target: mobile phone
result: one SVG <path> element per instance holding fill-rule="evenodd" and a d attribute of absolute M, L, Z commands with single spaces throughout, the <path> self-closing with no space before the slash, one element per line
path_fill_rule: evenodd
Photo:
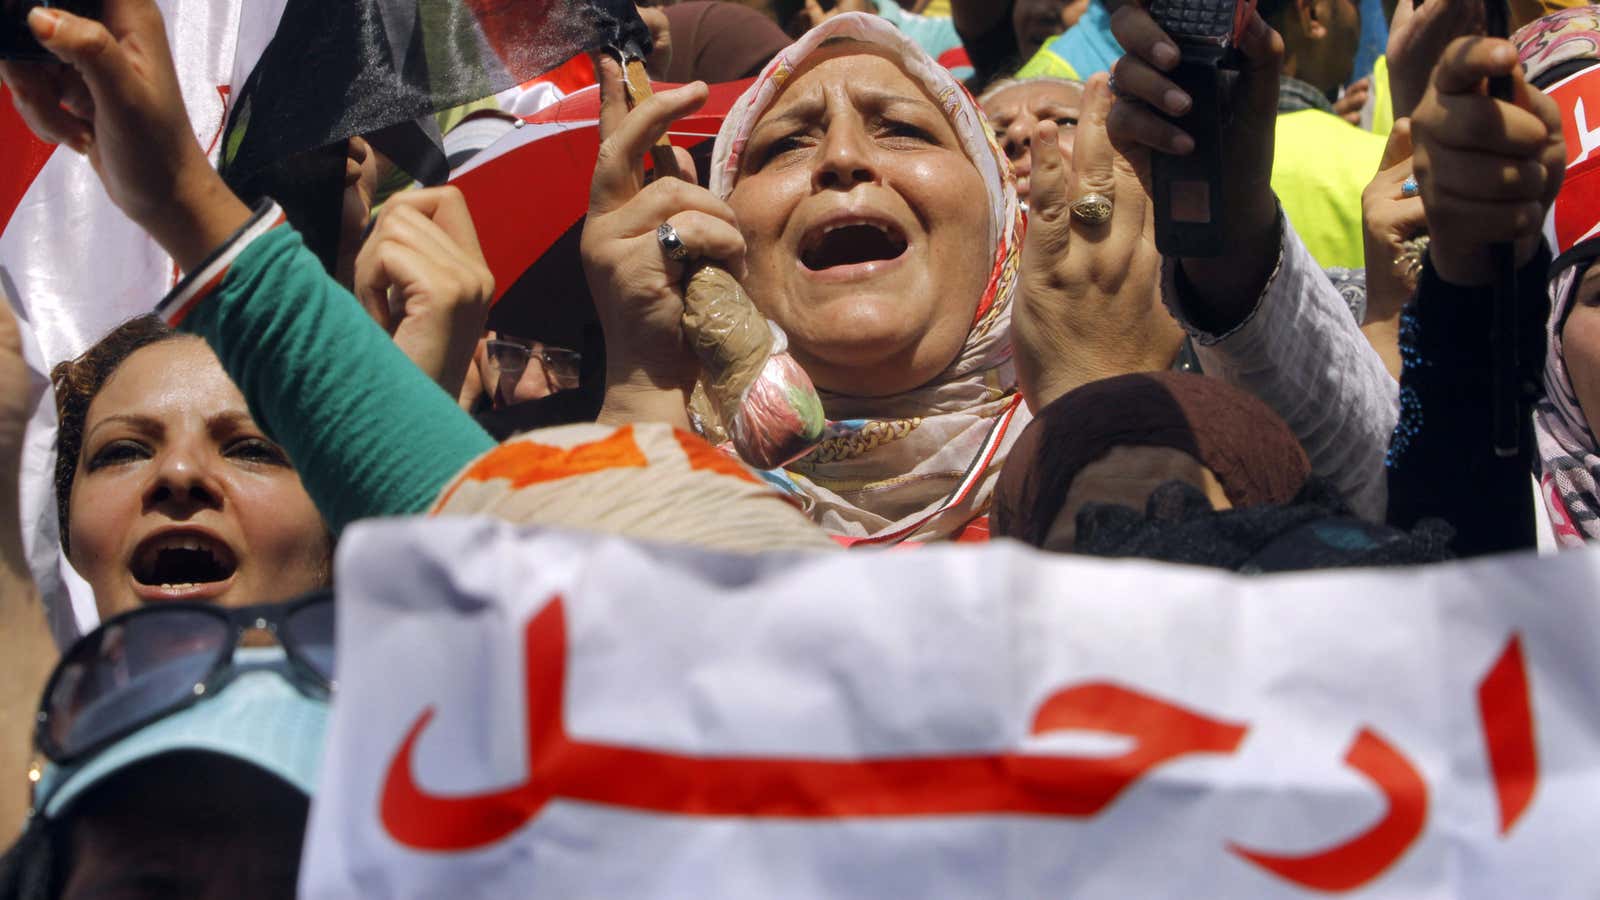
<path fill-rule="evenodd" d="M 1164 255 L 1183 257 L 1213 257 L 1222 254 L 1225 202 L 1221 182 L 1223 148 L 1221 143 L 1224 79 L 1238 68 L 1237 42 L 1255 7 L 1255 0 L 1151 0 L 1149 13 L 1180 49 L 1180 64 L 1166 76 L 1189 94 L 1193 103 L 1186 115 L 1173 120 L 1195 140 L 1194 151 L 1185 157 L 1155 153 L 1152 162 L 1157 247 Z"/>
<path fill-rule="evenodd" d="M 0 59 L 51 60 L 55 58 L 35 40 L 27 24 L 27 17 L 30 10 L 36 7 L 58 8 L 77 15 L 89 18 L 99 18 L 101 11 L 101 0 L 0 0 Z"/>

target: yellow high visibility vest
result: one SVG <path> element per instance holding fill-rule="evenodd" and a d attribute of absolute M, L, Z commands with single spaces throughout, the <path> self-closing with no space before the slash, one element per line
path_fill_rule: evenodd
<path fill-rule="evenodd" d="M 1049 49 L 1049 44 L 1046 44 L 1017 71 L 1015 77 L 1019 79 L 1042 77 L 1055 77 L 1081 81 L 1079 74 L 1067 60 Z"/>
<path fill-rule="evenodd" d="M 1375 62 L 1371 78 L 1371 85 L 1373 101 L 1373 110 L 1371 122 L 1372 133 L 1386 137 L 1391 133 L 1395 119 L 1390 87 L 1386 56 L 1379 56 Z"/>
<path fill-rule="evenodd" d="M 1339 117 L 1315 108 L 1277 115 L 1275 152 L 1271 183 L 1290 222 L 1320 266 L 1360 268 L 1364 265 L 1361 192 L 1377 173 L 1387 139 L 1353 126 Z"/>

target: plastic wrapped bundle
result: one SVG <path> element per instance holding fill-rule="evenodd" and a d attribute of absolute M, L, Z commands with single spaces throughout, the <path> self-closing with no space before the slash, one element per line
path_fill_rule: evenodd
<path fill-rule="evenodd" d="M 701 266 L 691 274 L 685 294 L 684 328 L 702 365 L 705 391 L 741 459 L 759 469 L 778 468 L 808 453 L 822 437 L 825 423 L 821 402 L 808 375 L 787 352 L 787 339 L 781 330 L 764 319 L 732 274 L 716 266 Z"/>
<path fill-rule="evenodd" d="M 712 408 L 708 436 L 720 441 L 724 432 L 743 461 L 759 469 L 776 469 L 808 453 L 822 439 L 825 423 L 821 402 L 809 377 L 786 351 L 786 335 L 762 316 L 736 279 L 724 269 L 710 264 L 692 267 L 685 290 L 684 331 L 700 361 L 703 373 L 701 385 Z M 652 96 L 653 90 L 639 48 L 633 47 L 623 54 L 630 109 Z M 650 150 L 653 166 L 660 177 L 683 177 L 669 141 L 664 134 Z"/>

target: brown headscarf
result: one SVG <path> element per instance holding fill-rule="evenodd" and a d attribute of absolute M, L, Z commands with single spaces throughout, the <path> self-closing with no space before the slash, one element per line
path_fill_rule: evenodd
<path fill-rule="evenodd" d="M 1124 375 L 1090 383 L 1064 395 L 1043 409 L 1017 440 L 998 481 L 993 518 L 994 533 L 1041 547 L 1079 471 L 1117 446 L 1157 446 L 1178 449 L 1194 457 L 1214 474 L 1235 508 L 1290 503 L 1304 484 L 1310 472 L 1309 459 L 1284 421 L 1258 398 L 1214 378 L 1175 371 Z"/>
<path fill-rule="evenodd" d="M 698 80 L 714 83 L 734 81 L 754 76 L 775 56 L 790 44 L 791 40 L 772 18 L 740 4 L 715 0 L 691 0 L 663 8 L 670 24 L 673 50 L 671 62 L 663 80 L 675 83 L 686 83 Z"/>

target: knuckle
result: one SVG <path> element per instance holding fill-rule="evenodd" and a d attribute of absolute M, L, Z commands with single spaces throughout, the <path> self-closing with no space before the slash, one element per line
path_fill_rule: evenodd
<path fill-rule="evenodd" d="M 1102 171 L 1098 169 L 1091 170 L 1086 169 L 1079 172 L 1077 194 L 1081 196 L 1090 193 L 1099 193 L 1109 197 L 1114 197 L 1116 183 L 1112 172 L 1108 170 Z"/>
<path fill-rule="evenodd" d="M 623 150 L 619 148 L 616 136 L 604 138 L 599 147 L 596 158 L 596 170 L 608 170 L 617 166 L 625 155 Z"/>

